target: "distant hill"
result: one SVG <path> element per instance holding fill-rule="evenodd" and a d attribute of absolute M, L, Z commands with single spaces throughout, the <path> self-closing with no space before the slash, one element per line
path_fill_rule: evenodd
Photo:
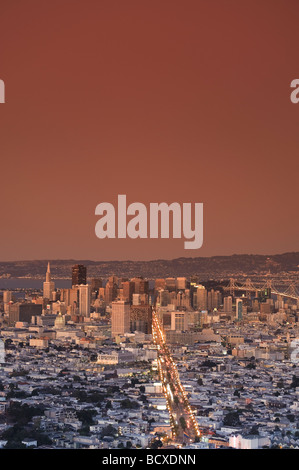
<path fill-rule="evenodd" d="M 295 271 L 299 271 L 299 252 L 288 253 L 273 255 L 255 255 L 237 254 L 229 256 L 222 256 L 187 258 L 179 258 L 171 260 L 131 261 L 102 261 L 80 260 L 50 260 L 51 266 L 51 270 L 53 278 L 71 278 L 71 269 L 74 264 L 84 264 L 87 268 L 87 273 L 88 277 L 107 277 L 113 274 L 123 277 L 143 276 L 148 278 L 169 277 L 198 275 L 206 277 L 226 276 L 230 275 L 243 273 L 248 275 L 253 274 L 260 274 L 269 272 L 274 273 Z M 30 260 L 22 261 L 0 262 L 0 276 L 5 277 L 28 277 L 41 279 L 45 277 L 48 260 Z"/>

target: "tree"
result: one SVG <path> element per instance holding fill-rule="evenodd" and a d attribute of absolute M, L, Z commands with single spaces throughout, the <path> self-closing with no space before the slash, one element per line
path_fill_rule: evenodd
<path fill-rule="evenodd" d="M 22 448 L 22 441 L 26 438 L 37 440 L 38 445 L 51 445 L 52 441 L 49 437 L 38 430 L 34 429 L 27 429 L 22 425 L 16 424 L 3 432 L 1 438 L 7 440 L 6 448 Z"/>
<path fill-rule="evenodd" d="M 247 369 L 256 369 L 256 368 L 255 364 L 251 362 L 251 363 L 248 364 L 244 367 Z"/>
<path fill-rule="evenodd" d="M 44 412 L 44 408 L 41 406 L 30 406 L 26 403 L 22 405 L 18 402 L 12 402 L 10 406 L 7 411 L 7 417 L 17 425 L 15 426 L 21 426 L 25 425 L 35 416 L 41 416 Z"/>
<path fill-rule="evenodd" d="M 290 422 L 294 422 L 295 420 L 295 415 L 293 414 L 287 414 L 287 418 L 288 418 Z"/>
<path fill-rule="evenodd" d="M 121 407 L 127 409 L 135 409 L 139 408 L 139 404 L 135 401 L 129 399 L 125 399 L 121 401 Z"/>
<path fill-rule="evenodd" d="M 236 412 L 230 412 L 228 413 L 227 413 L 223 420 L 223 424 L 229 426 L 239 426 L 240 424 L 239 414 Z"/>
<path fill-rule="evenodd" d="M 205 360 L 201 365 L 202 367 L 206 367 L 211 368 L 215 367 L 218 365 L 213 361 L 209 360 Z"/>
<path fill-rule="evenodd" d="M 156 439 L 156 440 L 152 442 L 150 448 L 153 449 L 157 449 L 163 446 L 163 444 L 161 440 L 160 439 Z"/>
<path fill-rule="evenodd" d="M 259 425 L 253 425 L 249 433 L 249 434 L 258 435 L 259 435 L 258 426 Z"/>
<path fill-rule="evenodd" d="M 6 449 L 25 449 L 27 448 L 26 445 L 21 443 L 22 442 L 14 441 L 7 441 L 7 442 L 3 448 Z"/>
<path fill-rule="evenodd" d="M 110 401 L 109 399 L 106 403 L 105 408 L 106 410 L 114 408 L 112 406 L 112 404 L 111 399 Z"/>
<path fill-rule="evenodd" d="M 283 388 L 284 386 L 284 382 L 282 378 L 281 377 L 277 384 L 278 389 L 279 388 Z"/>
<path fill-rule="evenodd" d="M 79 430 L 78 428 L 78 433 L 83 436 L 85 436 L 89 435 L 90 429 L 88 425 L 86 425 L 82 426 Z"/>
<path fill-rule="evenodd" d="M 116 436 L 117 432 L 117 431 L 113 426 L 109 424 L 110 425 L 108 425 L 102 429 L 101 433 L 101 437 L 109 436 L 113 437 Z"/>
<path fill-rule="evenodd" d="M 299 377 L 298 377 L 295 375 L 293 375 L 292 380 L 292 384 L 291 382 L 290 388 L 294 388 L 299 387 Z"/>
<path fill-rule="evenodd" d="M 83 425 L 89 425 L 93 423 L 93 417 L 97 414 L 96 410 L 89 408 L 88 409 L 78 410 L 76 412 L 77 418 L 81 421 Z"/>

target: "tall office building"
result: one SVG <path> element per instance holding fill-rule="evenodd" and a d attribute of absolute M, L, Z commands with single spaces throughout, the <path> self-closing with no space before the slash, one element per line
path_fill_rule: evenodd
<path fill-rule="evenodd" d="M 91 281 L 91 292 L 98 292 L 98 291 L 102 286 L 102 279 L 98 278 L 92 278 Z"/>
<path fill-rule="evenodd" d="M 166 286 L 166 280 L 162 278 L 157 278 L 159 279 L 155 279 L 155 290 L 160 290 L 160 289 L 164 290 Z"/>
<path fill-rule="evenodd" d="M 157 301 L 156 301 L 159 306 L 166 306 L 171 303 L 170 297 L 170 293 L 167 291 L 169 290 L 160 290 L 157 295 Z"/>
<path fill-rule="evenodd" d="M 9 306 L 10 304 L 13 300 L 13 292 L 7 290 L 3 292 L 3 301 L 4 311 L 7 315 L 9 311 Z"/>
<path fill-rule="evenodd" d="M 105 289 L 105 300 L 107 303 L 111 303 L 112 301 L 116 300 L 118 292 L 118 278 L 114 276 L 110 276 L 106 284 Z"/>
<path fill-rule="evenodd" d="M 46 280 L 43 284 L 43 296 L 45 299 L 52 300 L 52 292 L 54 292 L 55 286 L 54 282 L 51 281 L 50 262 L 48 262 L 47 270 L 46 275 Z"/>
<path fill-rule="evenodd" d="M 177 290 L 176 289 L 176 279 L 174 278 L 166 278 L 165 280 L 166 286 L 166 288 L 169 292 Z"/>
<path fill-rule="evenodd" d="M 190 298 L 190 291 L 191 290 L 187 289 L 184 291 L 180 290 L 177 294 L 176 297 L 176 301 L 175 305 L 178 307 L 185 307 L 189 309 L 191 305 Z"/>
<path fill-rule="evenodd" d="M 65 303 L 66 306 L 71 306 L 73 307 L 79 303 L 78 288 L 78 286 L 70 289 L 61 289 L 60 292 L 60 301 Z"/>
<path fill-rule="evenodd" d="M 119 334 L 124 334 L 130 332 L 130 306 L 129 302 L 123 301 L 112 301 L 111 328 L 111 336 L 114 337 Z"/>
<path fill-rule="evenodd" d="M 72 286 L 81 285 L 81 284 L 86 285 L 86 278 L 87 280 L 86 273 L 86 267 L 83 265 L 74 265 L 72 268 Z"/>
<path fill-rule="evenodd" d="M 243 304 L 242 299 L 238 298 L 236 300 L 236 319 L 241 320 L 242 320 L 243 314 L 242 316 L 243 310 Z"/>
<path fill-rule="evenodd" d="M 3 300 L 4 304 L 9 302 L 12 301 L 13 296 L 13 292 L 8 290 L 7 290 L 3 292 Z"/>
<path fill-rule="evenodd" d="M 134 283 L 130 281 L 125 281 L 123 282 L 122 283 L 123 295 L 123 299 L 130 302 L 130 303 L 132 302 L 132 298 L 134 291 Z"/>
<path fill-rule="evenodd" d="M 130 308 L 130 328 L 131 332 L 139 331 L 147 334 L 151 334 L 152 330 L 152 307 L 149 305 L 132 305 Z"/>
<path fill-rule="evenodd" d="M 30 323 L 33 316 L 40 316 L 42 313 L 42 304 L 26 303 L 16 302 L 18 303 L 11 304 L 9 310 L 9 316 L 8 320 L 9 326 L 14 326 L 16 322 L 26 322 Z"/>
<path fill-rule="evenodd" d="M 171 330 L 180 331 L 184 331 L 188 330 L 188 312 L 182 311 L 175 311 L 171 312 Z"/>
<path fill-rule="evenodd" d="M 187 279 L 184 277 L 178 277 L 176 280 L 176 288 L 179 290 L 185 290 L 187 287 Z"/>
<path fill-rule="evenodd" d="M 87 285 L 80 285 L 78 286 L 79 298 L 79 315 L 86 317 L 90 317 L 91 296 L 91 292 L 90 285 L 86 284 Z"/>
<path fill-rule="evenodd" d="M 222 297 L 220 291 L 214 291 L 214 289 L 210 289 L 212 290 L 208 292 L 207 301 L 207 306 L 209 311 L 216 309 L 214 308 L 218 309 L 222 302 Z"/>
<path fill-rule="evenodd" d="M 224 297 L 224 307 L 223 309 L 225 313 L 230 314 L 232 313 L 232 296 L 226 296 L 228 297 Z"/>
<path fill-rule="evenodd" d="M 134 293 L 141 294 L 148 294 L 149 289 L 149 285 L 148 281 L 142 278 L 142 277 L 139 277 L 131 279 L 131 281 L 134 285 Z"/>
<path fill-rule="evenodd" d="M 199 285 L 198 287 L 197 285 L 197 304 L 196 306 L 198 310 L 206 310 L 207 308 L 207 291 L 203 285 Z"/>

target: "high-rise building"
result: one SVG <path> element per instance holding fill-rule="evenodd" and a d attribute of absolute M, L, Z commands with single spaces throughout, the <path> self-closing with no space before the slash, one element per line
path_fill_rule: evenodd
<path fill-rule="evenodd" d="M 102 300 L 103 302 L 105 299 L 105 289 L 106 288 L 102 287 L 100 289 L 99 287 L 98 294 L 98 299 Z"/>
<path fill-rule="evenodd" d="M 72 286 L 81 285 L 81 284 L 86 285 L 86 278 L 87 280 L 86 273 L 86 267 L 83 265 L 77 265 L 79 264 L 72 266 Z"/>
<path fill-rule="evenodd" d="M 130 303 L 132 302 L 132 298 L 134 291 L 134 283 L 130 281 L 124 281 L 123 283 L 122 281 L 123 296 L 123 300 L 129 301 Z"/>
<path fill-rule="evenodd" d="M 165 280 L 166 286 L 166 288 L 169 292 L 177 290 L 176 289 L 176 279 L 174 278 L 166 278 Z"/>
<path fill-rule="evenodd" d="M 124 334 L 130 332 L 130 306 L 129 302 L 123 301 L 112 301 L 111 328 L 111 336 L 114 337 L 119 334 Z"/>
<path fill-rule="evenodd" d="M 8 320 L 9 326 L 14 326 L 16 322 L 26 322 L 30 323 L 32 316 L 38 316 L 42 314 L 42 304 L 26 303 L 16 302 L 18 303 L 11 304 L 9 310 L 9 316 Z"/>
<path fill-rule="evenodd" d="M 228 297 L 224 297 L 224 305 L 223 309 L 225 313 L 230 314 L 232 313 L 232 296 L 226 296 Z"/>
<path fill-rule="evenodd" d="M 207 291 L 203 285 L 198 285 L 197 288 L 197 304 L 196 306 L 198 310 L 206 310 L 207 308 Z"/>
<path fill-rule="evenodd" d="M 137 331 L 142 332 L 146 334 L 151 334 L 152 330 L 152 309 L 150 305 L 132 305 L 130 308 L 130 328 L 131 332 Z"/>
<path fill-rule="evenodd" d="M 241 320 L 242 320 L 243 307 L 243 303 L 242 299 L 238 298 L 236 300 L 236 319 Z"/>
<path fill-rule="evenodd" d="M 178 277 L 176 280 L 176 288 L 179 290 L 185 290 L 187 287 L 187 279 L 184 277 Z"/>
<path fill-rule="evenodd" d="M 140 294 L 134 293 L 132 296 L 132 303 L 135 307 L 136 306 L 141 304 L 140 298 Z"/>
<path fill-rule="evenodd" d="M 258 298 L 260 302 L 264 302 L 268 299 L 271 299 L 271 288 L 266 288 L 263 290 L 258 291 Z"/>
<path fill-rule="evenodd" d="M 81 316 L 88 317 L 90 316 L 91 296 L 91 292 L 90 285 L 88 284 L 83 285 L 83 284 L 78 286 L 79 298 L 79 315 Z"/>
<path fill-rule="evenodd" d="M 209 311 L 216 309 L 221 305 L 222 301 L 222 297 L 220 291 L 216 291 L 213 289 L 212 289 L 208 292 L 207 301 L 207 307 Z"/>
<path fill-rule="evenodd" d="M 189 289 L 187 289 L 183 291 L 181 290 L 177 293 L 176 297 L 176 301 L 175 305 L 178 307 L 184 307 L 189 309 L 191 305 L 190 300 L 190 293 Z"/>
<path fill-rule="evenodd" d="M 3 303 L 4 311 L 7 315 L 9 311 L 9 306 L 10 304 L 13 300 L 13 292 L 7 290 L 3 292 Z"/>
<path fill-rule="evenodd" d="M 75 312 L 77 307 L 79 303 L 79 296 L 78 285 L 77 287 L 73 287 L 70 289 L 61 289 L 60 292 L 60 301 L 65 303 L 66 307 L 71 307 L 71 311 Z"/>
<path fill-rule="evenodd" d="M 188 330 L 188 312 L 182 311 L 175 311 L 171 312 L 171 330 L 180 331 L 184 331 Z"/>
<path fill-rule="evenodd" d="M 12 301 L 13 296 L 13 292 L 8 290 L 7 290 L 3 292 L 3 300 L 4 304 L 9 302 Z"/>
<path fill-rule="evenodd" d="M 51 281 L 50 262 L 48 262 L 47 270 L 46 275 L 46 280 L 43 284 L 43 296 L 45 299 L 52 300 L 52 293 L 54 292 L 55 286 L 54 282 Z"/>
<path fill-rule="evenodd" d="M 118 288 L 117 279 L 115 276 L 111 276 L 106 284 L 105 289 L 105 300 L 107 303 L 111 303 L 112 301 L 116 300 L 117 296 Z"/>
<path fill-rule="evenodd" d="M 155 279 L 155 290 L 160 290 L 160 289 L 164 290 L 166 286 L 166 282 L 165 279 L 161 278 L 159 279 Z"/>
<path fill-rule="evenodd" d="M 94 291 L 98 292 L 99 288 L 103 287 L 102 286 L 102 279 L 98 278 L 92 278 L 91 281 L 91 292 L 96 292 Z"/>
<path fill-rule="evenodd" d="M 141 294 L 148 294 L 149 289 L 149 285 L 147 280 L 146 280 L 141 277 L 139 278 L 140 277 L 131 279 L 131 283 L 132 281 L 134 284 L 134 293 Z"/>
<path fill-rule="evenodd" d="M 157 298 L 156 303 L 160 306 L 167 306 L 169 303 L 170 305 L 170 293 L 167 291 L 169 290 L 159 290 L 157 296 Z"/>

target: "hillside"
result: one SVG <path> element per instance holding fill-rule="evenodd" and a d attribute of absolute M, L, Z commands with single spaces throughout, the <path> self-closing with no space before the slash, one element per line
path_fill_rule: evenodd
<path fill-rule="evenodd" d="M 219 275 L 223 276 L 243 273 L 248 275 L 253 274 L 259 274 L 270 272 L 274 274 L 280 272 L 299 271 L 299 252 L 294 252 L 274 255 L 247 255 L 237 254 L 229 256 L 200 257 L 192 258 L 179 258 L 171 260 L 133 261 L 102 261 L 80 260 L 50 260 L 51 264 L 51 270 L 53 278 L 71 278 L 71 269 L 74 264 L 82 264 L 87 266 L 87 271 L 88 277 L 106 277 L 112 274 L 125 277 L 142 276 L 149 278 L 180 276 L 202 275 L 206 276 L 213 275 L 213 277 Z M 26 261 L 22 261 L 0 262 L 0 276 L 5 277 L 21 277 L 44 278 L 48 260 L 30 260 Z"/>

